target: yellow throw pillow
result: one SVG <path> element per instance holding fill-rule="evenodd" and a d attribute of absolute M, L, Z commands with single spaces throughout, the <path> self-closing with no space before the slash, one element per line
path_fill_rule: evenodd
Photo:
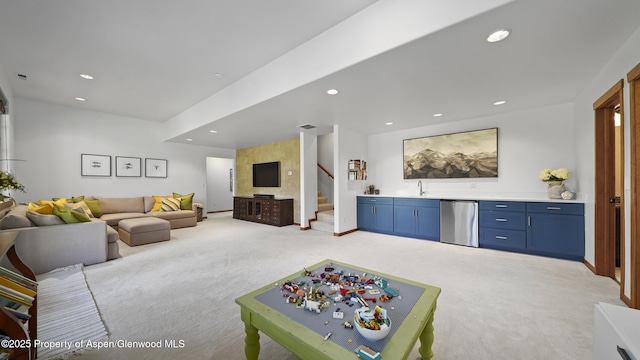
<path fill-rule="evenodd" d="M 66 198 L 61 198 L 59 199 L 54 201 L 52 200 L 39 200 L 38 203 L 40 205 L 47 205 L 47 204 L 51 205 L 52 209 L 54 206 L 55 205 L 64 206 L 65 202 L 66 204 L 67 202 Z"/>
<path fill-rule="evenodd" d="M 180 210 L 180 198 L 175 198 L 171 196 L 167 196 L 162 198 L 162 204 L 161 211 L 165 212 L 168 211 L 176 211 Z"/>
<path fill-rule="evenodd" d="M 50 204 L 41 205 L 30 202 L 28 204 L 28 211 L 32 211 L 41 214 L 53 214 L 53 206 L 54 205 Z"/>
<path fill-rule="evenodd" d="M 174 198 L 179 198 L 181 199 L 180 208 L 182 210 L 192 210 L 192 201 L 195 193 L 191 193 L 186 195 L 182 195 L 174 192 L 173 195 Z"/>
<path fill-rule="evenodd" d="M 162 198 L 165 196 L 151 196 L 154 198 L 155 202 L 150 212 L 157 212 L 161 211 L 162 205 Z"/>

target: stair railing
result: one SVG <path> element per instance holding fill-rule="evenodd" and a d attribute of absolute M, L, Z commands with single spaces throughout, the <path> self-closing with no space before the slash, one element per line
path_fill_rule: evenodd
<path fill-rule="evenodd" d="M 334 177 L 332 173 L 330 172 L 323 166 L 319 163 L 317 163 L 317 166 L 326 174 L 332 179 L 334 179 Z"/>

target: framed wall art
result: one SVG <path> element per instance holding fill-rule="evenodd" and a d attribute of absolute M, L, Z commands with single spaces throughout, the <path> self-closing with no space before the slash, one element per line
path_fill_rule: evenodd
<path fill-rule="evenodd" d="M 135 157 L 128 157 L 116 156 L 116 177 L 141 177 L 141 158 Z"/>
<path fill-rule="evenodd" d="M 167 178 L 167 165 L 168 161 L 164 159 L 159 159 L 145 158 L 145 177 L 163 178 Z"/>
<path fill-rule="evenodd" d="M 81 176 L 96 176 L 111 177 L 111 155 L 81 154 Z"/>
<path fill-rule="evenodd" d="M 404 179 L 449 178 L 483 178 L 498 177 L 498 128 L 487 129 L 409 139 L 403 140 L 403 165 Z"/>

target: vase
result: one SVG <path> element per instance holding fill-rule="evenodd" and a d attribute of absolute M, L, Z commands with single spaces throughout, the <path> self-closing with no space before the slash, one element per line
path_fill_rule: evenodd
<path fill-rule="evenodd" d="M 549 199 L 562 199 L 562 195 L 561 194 L 566 191 L 564 184 L 562 181 L 549 181 L 548 183 L 548 187 L 547 191 Z"/>

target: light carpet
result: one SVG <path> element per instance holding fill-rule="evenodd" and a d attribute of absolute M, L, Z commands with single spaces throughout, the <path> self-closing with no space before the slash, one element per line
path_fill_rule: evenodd
<path fill-rule="evenodd" d="M 48 273 L 38 275 L 38 340 L 47 344 L 37 348 L 38 359 L 63 359 L 69 353 L 86 350 L 84 346 L 77 346 L 80 342 L 105 340 L 108 335 L 96 306 L 92 295 L 87 285 L 83 271 L 83 265 L 80 264 L 54 270 Z"/>
<path fill-rule="evenodd" d="M 460 246 L 360 231 L 340 237 L 317 231 L 301 231 L 298 226 L 276 227 L 232 219 L 230 213 L 211 215 L 195 227 L 173 230 L 169 241 L 134 247 L 120 243 L 121 258 L 85 268 L 86 278 L 110 334 L 109 341 L 163 341 L 161 348 L 129 347 L 113 347 L 91 351 L 73 356 L 84 359 L 244 359 L 244 329 L 235 298 L 327 258 L 371 269 L 442 288 L 435 315 L 434 359 L 539 359 L 570 360 L 591 358 L 594 304 L 602 301 L 623 306 L 619 298 L 619 286 L 611 279 L 594 275 L 580 262 Z M 295 355 L 262 334 L 260 359 L 295 360 Z M 419 359 L 417 343 L 408 359 Z"/>

